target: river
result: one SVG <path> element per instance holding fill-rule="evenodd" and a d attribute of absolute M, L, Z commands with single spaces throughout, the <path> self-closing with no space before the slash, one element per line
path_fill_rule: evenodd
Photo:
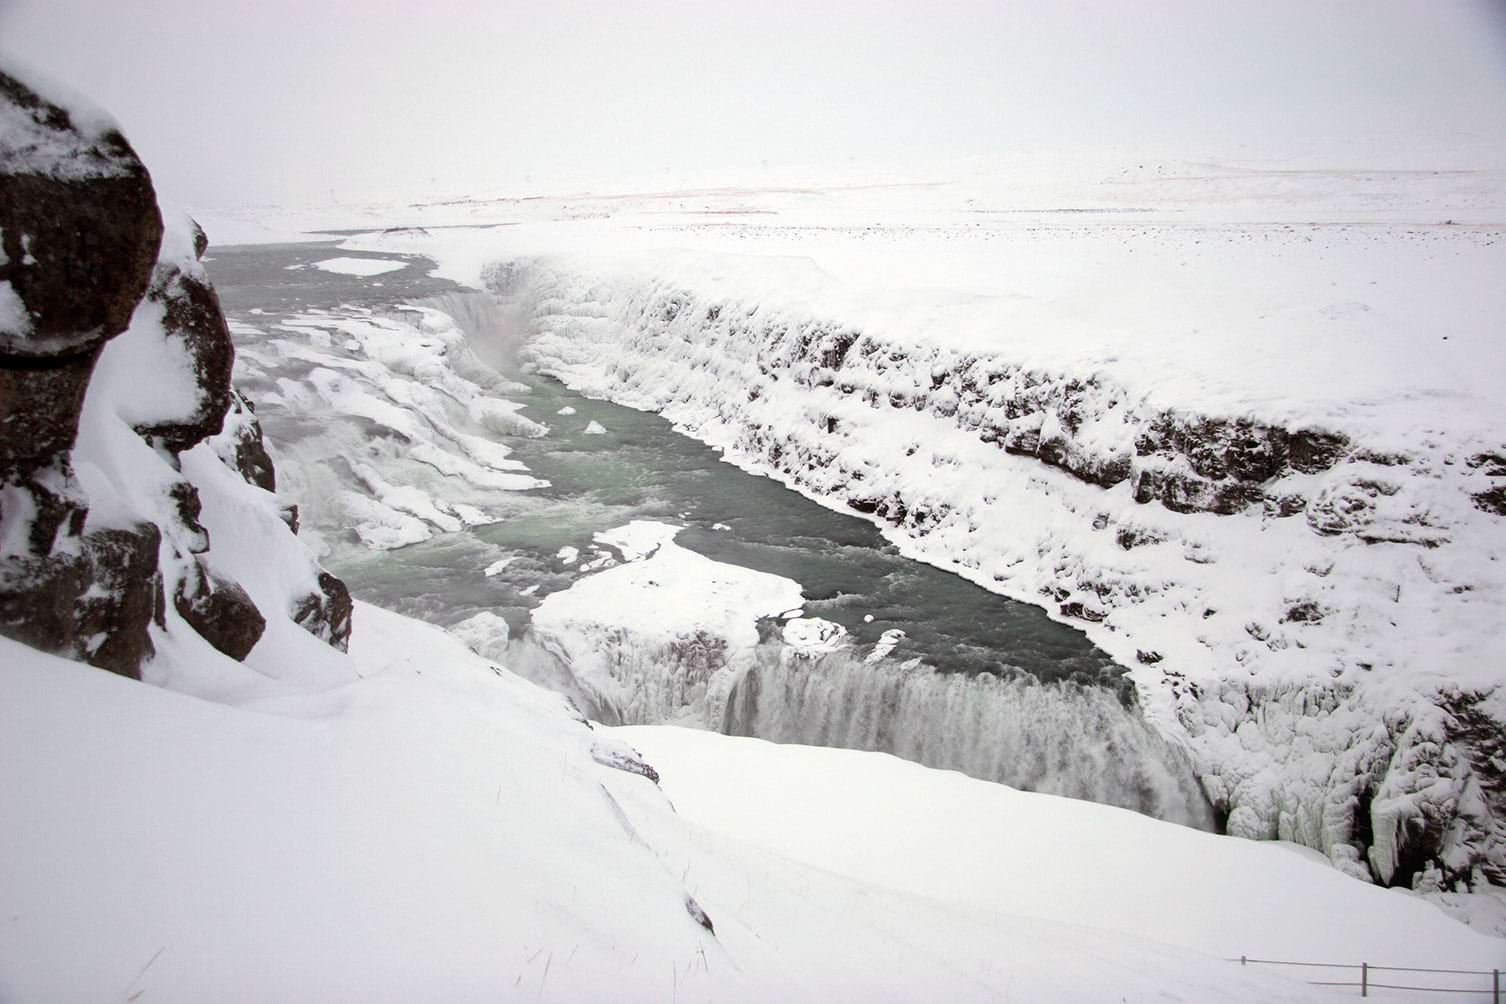
<path fill-rule="evenodd" d="M 1125 671 L 1071 627 L 1052 621 L 1042 609 L 995 594 L 946 571 L 904 557 L 866 520 L 826 508 L 773 480 L 743 472 L 657 416 L 585 397 L 540 374 L 509 372 L 504 397 L 549 431 L 543 436 L 490 434 L 546 486 L 483 497 L 489 519 L 398 548 L 372 548 L 340 524 L 339 508 L 322 495 L 371 489 L 373 467 L 391 484 L 406 485 L 413 469 L 399 464 L 401 450 L 364 449 L 362 425 L 333 411 L 314 422 L 297 386 L 312 365 L 281 344 L 308 334 L 310 321 L 421 302 L 459 319 L 478 355 L 501 366 L 508 355 L 483 295 L 429 275 L 433 262 L 413 257 L 387 273 L 357 277 L 311 266 L 330 258 L 390 259 L 341 250 L 332 242 L 214 248 L 206 260 L 243 357 L 237 380 L 253 399 L 285 485 L 305 512 L 304 531 L 359 598 L 447 626 L 484 610 L 506 618 L 516 647 L 528 644 L 530 612 L 549 594 L 577 582 L 583 570 L 559 558 L 561 548 L 579 547 L 594 534 L 641 518 L 683 524 L 677 543 L 714 560 L 783 576 L 799 582 L 807 598 L 804 615 L 841 623 L 855 642 L 847 651 L 797 660 L 780 651 L 776 624 L 763 625 L 767 643 L 746 658 L 726 710 L 707 727 L 783 741 L 877 749 L 1016 786 L 1117 804 L 1208 829 L 1214 820 L 1186 758 L 1144 722 Z M 882 637 L 903 631 L 902 640 L 881 660 L 863 657 Z M 344 423 L 353 430 L 342 440 L 331 431 Z"/>

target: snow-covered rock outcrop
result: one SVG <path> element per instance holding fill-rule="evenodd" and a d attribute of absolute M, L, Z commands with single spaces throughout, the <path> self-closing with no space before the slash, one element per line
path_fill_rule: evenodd
<path fill-rule="evenodd" d="M 1134 673 L 1147 713 L 1166 736 L 1186 747 L 1232 834 L 1292 840 L 1320 849 L 1343 869 L 1390 885 L 1459 887 L 1506 880 L 1506 834 L 1498 743 L 1506 718 L 1501 690 L 1506 531 L 1498 496 L 1506 485 L 1506 425 L 1479 380 L 1379 397 L 1390 373 L 1336 374 L 1332 395 L 1310 376 L 1279 397 L 1281 367 L 1267 362 L 1240 388 L 1238 367 L 1205 348 L 1190 371 L 1214 374 L 1199 384 L 1136 361 L 1053 348 L 1034 332 L 1013 352 L 1008 332 L 982 336 L 978 323 L 1049 323 L 1034 305 L 861 288 L 791 259 L 665 252 L 504 260 L 484 271 L 485 283 L 520 318 L 528 360 L 579 390 L 661 413 L 742 465 L 783 479 L 829 504 L 872 516 L 906 551 L 1076 622 Z M 1338 330 L 1363 349 L 1366 324 L 1347 315 Z"/>
<path fill-rule="evenodd" d="M 187 632 L 234 659 L 243 660 L 261 640 L 269 618 L 288 619 L 340 649 L 350 633 L 350 599 L 340 581 L 322 570 L 294 536 L 270 491 L 274 477 L 250 406 L 231 386 L 234 345 L 201 261 L 208 239 L 186 215 L 159 212 L 149 175 L 106 115 L 7 64 L 0 66 L 0 293 L 5 303 L 0 350 L 0 633 L 129 676 L 140 675 L 164 637 Z M 232 571 L 228 553 L 256 534 L 281 567 L 276 588 L 254 597 Z M 213 527 L 204 494 L 217 493 L 249 519 Z"/>

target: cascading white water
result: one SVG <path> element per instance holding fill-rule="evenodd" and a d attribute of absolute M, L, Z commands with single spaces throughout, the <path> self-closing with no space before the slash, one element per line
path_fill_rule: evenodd
<path fill-rule="evenodd" d="M 1161 737 L 1132 704 L 1127 706 L 1114 688 L 1093 684 L 938 672 L 919 660 L 867 659 L 851 649 L 812 655 L 772 642 L 745 649 L 709 643 L 707 638 L 664 639 L 618 628 L 577 632 L 531 631 L 509 648 L 508 665 L 541 683 L 569 694 L 587 715 L 612 724 L 655 724 L 672 721 L 779 742 L 885 752 L 935 768 L 950 769 L 1017 788 L 1115 805 L 1204 830 L 1218 829 L 1212 810 L 1186 755 Z"/>
<path fill-rule="evenodd" d="M 938 673 L 914 660 L 867 662 L 843 652 L 809 658 L 762 648 L 734 684 L 718 727 L 729 734 L 754 736 L 775 741 L 886 752 L 933 767 L 951 769 L 1024 789 L 1117 805 L 1202 829 L 1215 829 L 1214 817 L 1186 756 L 1159 736 L 1134 708 L 1126 708 L 1111 690 L 1096 686 L 1003 679 L 991 674 Z"/>

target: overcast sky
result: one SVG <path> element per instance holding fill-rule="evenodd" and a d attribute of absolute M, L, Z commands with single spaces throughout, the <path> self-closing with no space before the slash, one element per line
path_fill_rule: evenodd
<path fill-rule="evenodd" d="M 1506 136 L 1506 0 L 1245 0 L 1100 0 L 1096 2 L 718 2 L 435 0 L 0 0 L 0 46 L 111 109 L 168 193 L 200 208 L 395 188 L 524 187 L 533 179 L 752 169 L 760 165 L 936 159 L 1009 150 L 1024 145 L 1141 142 L 1195 149 L 1245 143 L 1264 149 L 1373 137 Z"/>

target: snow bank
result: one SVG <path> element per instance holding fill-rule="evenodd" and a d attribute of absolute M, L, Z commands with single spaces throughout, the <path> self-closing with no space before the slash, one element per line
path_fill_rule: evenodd
<path fill-rule="evenodd" d="M 27 807 L 6 824 L 0 887 L 11 920 L 0 958 L 8 993 L 35 1000 L 85 999 L 142 991 L 159 1000 L 375 1000 L 553 993 L 560 999 L 653 995 L 669 978 L 669 958 L 726 957 L 686 910 L 686 893 L 645 847 L 625 834 L 591 751 L 600 741 L 565 713 L 560 699 L 493 669 L 439 630 L 363 606 L 354 643 L 351 683 L 252 703 L 260 713 L 200 701 L 122 680 L 0 640 L 6 753 L 0 775 L 7 805 Z M 205 674 L 229 669 L 195 652 Z M 739 983 L 729 971 L 722 977 L 732 997 Z"/>
<path fill-rule="evenodd" d="M 670 727 L 625 727 L 609 731 L 644 752 L 660 771 L 660 783 L 682 817 L 711 831 L 839 877 L 981 915 L 1007 915 L 1052 923 L 1080 924 L 1126 936 L 1142 936 L 1216 957 L 1252 957 L 1488 970 L 1499 965 L 1503 942 L 1463 928 L 1432 904 L 1411 894 L 1348 881 L 1312 852 L 1286 845 L 1220 838 L 1104 806 L 1020 792 L 953 773 L 933 771 L 880 754 L 784 745 Z"/>

